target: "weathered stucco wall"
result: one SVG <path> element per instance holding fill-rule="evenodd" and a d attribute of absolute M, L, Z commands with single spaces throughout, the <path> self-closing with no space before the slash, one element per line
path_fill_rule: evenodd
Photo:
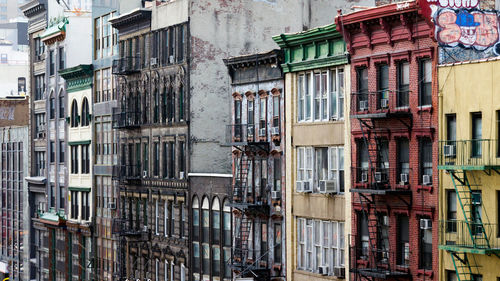
<path fill-rule="evenodd" d="M 302 1 L 290 0 L 199 0 L 191 2 L 189 7 L 190 23 L 190 74 L 191 150 L 191 172 L 207 172 L 230 173 L 231 161 L 230 146 L 224 147 L 225 125 L 230 123 L 230 99 L 227 94 L 230 90 L 230 78 L 221 59 L 235 56 L 268 51 L 278 47 L 270 37 L 282 33 L 297 32 L 333 22 L 337 9 L 343 7 L 346 12 L 351 5 L 372 5 L 374 1 L 350 1 L 306 0 Z"/>

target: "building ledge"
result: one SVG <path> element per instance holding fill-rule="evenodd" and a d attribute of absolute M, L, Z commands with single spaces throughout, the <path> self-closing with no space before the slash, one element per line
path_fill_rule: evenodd
<path fill-rule="evenodd" d="M 32 184 L 43 185 L 45 184 L 47 179 L 46 178 L 45 176 L 38 176 L 34 177 L 25 177 L 25 179 L 28 183 Z"/>
<path fill-rule="evenodd" d="M 486 255 L 495 254 L 500 254 L 500 248 L 480 248 L 468 247 L 457 245 L 439 245 L 439 249 L 442 250 L 453 252 L 458 252 L 476 254 Z"/>

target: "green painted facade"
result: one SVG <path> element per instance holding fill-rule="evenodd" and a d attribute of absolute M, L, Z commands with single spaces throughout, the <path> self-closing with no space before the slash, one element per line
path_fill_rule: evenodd
<path fill-rule="evenodd" d="M 59 73 L 66 81 L 66 86 L 67 84 L 66 91 L 69 93 L 92 88 L 93 78 L 93 70 L 92 65 L 79 65 L 71 68 L 67 68 L 59 71 Z"/>
<path fill-rule="evenodd" d="M 281 34 L 272 38 L 280 47 L 284 51 L 285 57 L 285 61 L 282 66 L 284 72 L 294 72 L 333 66 L 347 64 L 348 62 L 348 56 L 346 52 L 346 46 L 341 33 L 337 32 L 335 24 L 325 26 L 316 28 L 306 31 L 293 34 Z"/>

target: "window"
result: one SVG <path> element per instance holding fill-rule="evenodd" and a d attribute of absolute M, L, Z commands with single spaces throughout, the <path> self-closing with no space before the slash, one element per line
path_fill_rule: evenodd
<path fill-rule="evenodd" d="M 148 142 L 144 142 L 146 143 L 143 143 L 143 163 L 144 161 L 143 170 L 143 177 L 148 177 L 149 165 L 149 146 Z"/>
<path fill-rule="evenodd" d="M 368 109 L 368 98 L 369 100 L 368 93 L 368 69 L 365 67 L 361 67 L 356 70 L 357 74 L 357 81 L 358 91 L 356 95 L 357 109 L 359 111 L 363 111 Z"/>
<path fill-rule="evenodd" d="M 297 147 L 297 170 L 298 168 L 297 174 L 297 178 L 300 183 L 301 184 L 297 184 L 297 191 L 299 192 L 303 190 L 302 185 L 303 182 L 309 182 L 310 185 L 312 185 L 313 175 L 313 147 Z"/>
<path fill-rule="evenodd" d="M 482 155 L 482 114 L 483 113 L 479 112 L 477 113 L 473 113 L 471 114 L 472 124 L 472 142 L 471 157 L 476 158 L 480 158 Z"/>
<path fill-rule="evenodd" d="M 274 158 L 273 177 L 273 191 L 277 191 L 281 192 L 281 181 L 282 177 L 281 164 L 282 159 L 280 154 L 279 156 Z"/>
<path fill-rule="evenodd" d="M 94 94 L 96 103 L 104 102 L 117 99 L 116 93 L 117 89 L 117 84 L 116 86 L 117 80 L 111 74 L 111 68 L 104 68 L 106 69 L 97 70 L 95 71 L 94 80 Z"/>
<path fill-rule="evenodd" d="M 80 117 L 78 114 L 78 110 L 77 101 L 74 99 L 72 103 L 71 110 L 71 118 L 70 123 L 71 127 L 77 127 L 79 122 Z"/>
<path fill-rule="evenodd" d="M 397 168 L 398 172 L 397 173 L 399 177 L 399 178 L 395 179 L 401 184 L 404 185 L 409 183 L 409 178 L 410 174 L 409 172 L 410 168 L 409 163 L 409 143 L 408 139 L 404 139 L 402 138 L 397 140 L 397 161 L 398 159 Z"/>
<path fill-rule="evenodd" d="M 81 155 L 82 169 L 81 173 L 84 174 L 86 174 L 90 173 L 90 158 L 89 149 L 90 145 L 88 144 L 81 146 Z"/>
<path fill-rule="evenodd" d="M 71 210 L 70 215 L 72 219 L 78 219 L 79 214 L 78 203 L 78 192 L 76 191 L 70 191 Z"/>
<path fill-rule="evenodd" d="M 221 267 L 220 258 L 220 247 L 216 246 L 213 246 L 212 251 L 212 275 L 215 276 L 220 276 L 220 265 Z"/>
<path fill-rule="evenodd" d="M 44 176 L 45 174 L 45 153 L 43 152 L 35 152 L 35 165 L 34 176 Z"/>
<path fill-rule="evenodd" d="M 165 260 L 164 265 L 164 281 L 168 281 L 169 280 L 168 271 L 169 267 L 169 263 L 168 260 Z"/>
<path fill-rule="evenodd" d="M 84 126 L 89 126 L 90 121 L 91 117 L 89 111 L 89 106 L 88 101 L 86 97 L 84 97 L 82 105 L 81 124 L 81 126 L 86 127 Z"/>
<path fill-rule="evenodd" d="M 432 163 L 432 142 L 430 139 L 426 138 L 422 138 L 420 141 L 420 173 L 422 176 L 422 184 L 424 184 L 424 179 L 423 180 L 424 176 L 428 176 L 428 182 L 426 183 L 425 184 L 431 185 L 432 183 L 433 166 Z"/>
<path fill-rule="evenodd" d="M 432 264 L 433 260 L 432 251 L 432 231 L 431 227 L 426 229 L 420 229 L 420 268 L 422 268 L 428 270 L 432 270 Z M 430 219 L 427 217 L 423 217 L 423 219 Z"/>
<path fill-rule="evenodd" d="M 50 50 L 49 55 L 49 75 L 52 76 L 55 74 L 55 55 L 54 50 Z"/>
<path fill-rule="evenodd" d="M 279 223 L 275 223 L 274 226 L 274 263 L 280 264 L 282 260 L 282 239 L 281 232 L 282 234 L 281 224 Z"/>
<path fill-rule="evenodd" d="M 160 100 L 159 96 L 160 96 L 158 91 L 156 88 L 154 91 L 153 97 L 154 101 L 153 112 L 153 121 L 154 123 L 158 123 L 159 121 L 159 113 L 160 115 L 159 108 L 159 102 L 160 104 L 159 98 Z"/>
<path fill-rule="evenodd" d="M 55 93 L 51 92 L 49 103 L 50 119 L 54 119 L 56 115 L 56 111 L 55 100 L 54 94 Z"/>
<path fill-rule="evenodd" d="M 388 107 L 389 103 L 389 66 L 386 64 L 380 64 L 377 68 L 377 99 L 378 103 L 377 108 L 381 108 L 384 109 Z"/>
<path fill-rule="evenodd" d="M 192 227 L 192 237 L 193 241 L 199 241 L 200 239 L 200 219 L 199 206 L 199 202 L 197 197 L 194 197 L 192 203 L 192 214 L 193 218 Z"/>
<path fill-rule="evenodd" d="M 60 92 L 59 95 L 59 118 L 64 118 L 65 116 L 65 103 L 64 96 L 62 92 Z"/>
<path fill-rule="evenodd" d="M 337 187 L 338 192 L 343 193 L 345 189 L 344 184 L 344 147 L 340 146 L 336 147 L 329 147 L 328 166 L 328 180 L 333 181 Z"/>
<path fill-rule="evenodd" d="M 329 269 L 328 275 L 333 275 L 335 267 L 344 267 L 344 223 L 335 221 L 324 221 L 301 218 L 297 218 L 297 266 L 299 270 L 303 270 L 318 273 L 320 266 L 326 265 Z M 275 224 L 275 242 L 282 240 L 276 236 L 278 228 L 281 232 L 281 224 Z M 282 254 L 280 248 L 278 252 L 275 248 L 275 261 L 278 253 Z M 282 235 L 278 232 L 278 236 Z"/>
<path fill-rule="evenodd" d="M 164 203 L 164 236 L 167 237 L 168 237 L 170 233 L 170 229 L 169 218 L 170 218 L 169 211 L 169 201 L 165 200 Z"/>
<path fill-rule="evenodd" d="M 77 174 L 78 172 L 78 146 L 74 145 L 72 146 L 71 147 L 71 174 Z"/>
<path fill-rule="evenodd" d="M 344 70 L 341 68 L 337 68 L 313 72 L 309 72 L 304 74 L 300 74 L 298 78 L 297 93 L 297 115 L 298 121 L 323 121 L 343 119 L 344 115 L 343 105 L 344 103 Z"/>
<path fill-rule="evenodd" d="M 160 261 L 157 259 L 155 259 L 155 280 L 158 281 L 159 281 L 159 265 Z"/>
<path fill-rule="evenodd" d="M 446 229 L 447 227 L 447 232 L 456 232 L 457 230 L 457 226 L 456 222 L 457 216 L 457 196 L 455 190 L 448 190 L 446 191 L 447 203 L 447 211 L 446 216 L 447 222 Z"/>
<path fill-rule="evenodd" d="M 43 57 L 42 56 L 45 52 L 45 44 L 41 41 L 41 37 L 40 39 L 39 37 L 34 39 L 35 53 L 35 61 L 39 61 L 42 60 Z"/>
<path fill-rule="evenodd" d="M 153 155 L 154 159 L 153 166 L 153 176 L 157 177 L 159 174 L 160 155 L 160 150 L 159 152 L 160 147 L 159 146 L 159 142 L 154 142 L 153 147 Z"/>
<path fill-rule="evenodd" d="M 280 127 L 280 96 L 276 95 L 274 95 L 272 99 L 273 101 L 273 114 L 272 125 L 274 128 L 278 128 L 279 131 Z"/>
<path fill-rule="evenodd" d="M 186 159 L 185 157 L 186 153 L 185 149 L 186 150 L 185 142 L 183 141 L 179 141 L 179 154 L 178 159 L 179 157 L 179 171 L 180 175 L 179 177 L 180 179 L 184 179 L 185 178 L 186 164 Z"/>
<path fill-rule="evenodd" d="M 231 225 L 231 219 L 232 215 L 231 214 L 231 210 L 227 202 L 227 201 L 224 202 L 223 215 L 223 245 L 227 247 L 230 247 L 232 242 Z"/>
<path fill-rule="evenodd" d="M 202 244 L 203 256 L 203 260 L 202 273 L 205 274 L 209 274 L 210 270 L 210 248 L 208 244 Z"/>
<path fill-rule="evenodd" d="M 169 231 L 169 235 L 171 236 L 175 235 L 175 218 L 177 217 L 175 213 L 174 204 L 174 203 L 175 202 L 171 201 L 169 203 L 170 210 L 169 211 L 170 216 L 169 220 L 170 222 Z"/>
<path fill-rule="evenodd" d="M 89 192 L 81 192 L 82 198 L 82 220 L 87 221 L 90 219 L 90 205 L 89 196 Z"/>
<path fill-rule="evenodd" d="M 110 13 L 97 18 L 94 21 L 94 58 L 97 59 L 106 57 L 111 56 L 117 53 L 118 37 L 117 39 L 117 30 L 111 26 L 109 19 L 114 16 L 114 13 Z"/>
<path fill-rule="evenodd" d="M 169 142 L 168 164 L 168 172 L 169 178 L 174 178 L 175 176 L 175 142 Z"/>
<path fill-rule="evenodd" d="M 359 212 L 357 216 L 358 220 L 359 236 L 359 242 L 361 247 L 359 250 L 361 251 L 358 254 L 360 255 L 361 259 L 367 259 L 369 254 L 370 248 L 370 241 L 368 223 L 368 216 L 366 212 Z"/>
<path fill-rule="evenodd" d="M 398 84 L 397 97 L 397 103 L 398 107 L 408 107 L 409 105 L 409 79 L 410 81 L 409 74 L 409 63 L 407 62 L 400 62 L 397 67 L 397 80 Z"/>
<path fill-rule="evenodd" d="M 409 266 L 409 251 L 410 253 L 409 244 L 409 220 L 408 216 L 402 215 L 398 215 L 397 242 L 397 264 L 403 266 Z"/>
<path fill-rule="evenodd" d="M 56 156 L 55 158 L 56 152 L 55 143 L 54 141 L 50 141 L 50 163 L 54 163 L 56 160 Z"/>
<path fill-rule="evenodd" d="M 447 123 L 446 132 L 446 139 L 449 141 L 451 141 L 450 144 L 453 145 L 455 144 L 452 142 L 456 141 L 456 114 L 447 114 L 446 117 L 446 125 Z"/>
<path fill-rule="evenodd" d="M 217 244 L 221 243 L 220 242 L 220 230 L 221 226 L 220 217 L 220 206 L 218 198 L 215 198 L 212 205 L 212 243 Z"/>
<path fill-rule="evenodd" d="M 209 234 L 210 226 L 209 206 L 209 202 L 207 198 L 204 198 L 202 204 L 202 219 L 201 217 L 202 223 L 202 241 L 205 242 L 209 242 L 209 238 L 210 232 Z"/>
<path fill-rule="evenodd" d="M 304 191 L 307 185 L 313 185 L 311 190 L 314 192 L 318 192 L 321 185 L 333 184 L 336 188 L 336 192 L 344 192 L 344 151 L 343 147 L 319 147 L 315 148 L 309 147 L 297 147 L 297 184 L 298 192 Z M 308 182 L 308 184 L 304 184 L 304 182 Z"/>
<path fill-rule="evenodd" d="M 59 70 L 65 69 L 65 52 L 63 47 L 59 47 L 58 51 L 59 61 Z"/>
<path fill-rule="evenodd" d="M 432 63 L 431 59 L 424 59 L 419 61 L 419 83 L 420 81 L 419 90 L 419 105 L 421 106 L 432 105 Z"/>
<path fill-rule="evenodd" d="M 37 75 L 34 77 L 35 83 L 35 100 L 41 100 L 44 98 L 45 86 L 45 75 L 41 74 L 43 75 Z"/>
<path fill-rule="evenodd" d="M 266 95 L 262 95 L 259 100 L 259 130 L 259 137 L 264 136 L 266 136 L 267 128 L 267 97 Z M 260 131 L 263 130 L 263 132 Z"/>
<path fill-rule="evenodd" d="M 159 235 L 159 200 L 157 199 L 155 199 L 155 235 Z M 158 270 L 157 271 L 158 273 Z"/>
<path fill-rule="evenodd" d="M 60 163 L 64 163 L 65 161 L 65 151 L 66 147 L 65 146 L 65 142 L 63 141 L 59 141 L 59 161 Z"/>
<path fill-rule="evenodd" d="M 182 62 L 184 59 L 184 52 L 185 38 L 184 27 L 185 26 L 181 25 L 177 27 L 177 51 L 177 62 Z"/>
<path fill-rule="evenodd" d="M 457 276 L 455 271 L 447 270 L 446 271 L 446 275 L 447 281 L 458 281 Z"/>
<path fill-rule="evenodd" d="M 232 272 L 231 267 L 231 249 L 229 248 L 224 248 L 224 258 L 223 262 L 224 270 L 224 276 L 222 276 L 226 279 L 230 279 L 231 277 Z"/>
<path fill-rule="evenodd" d="M 194 242 L 193 245 L 193 272 L 197 273 L 200 272 L 200 244 L 196 242 Z"/>

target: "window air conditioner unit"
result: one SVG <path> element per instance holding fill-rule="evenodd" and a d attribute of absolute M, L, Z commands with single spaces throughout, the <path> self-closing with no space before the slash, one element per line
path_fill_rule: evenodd
<path fill-rule="evenodd" d="M 379 172 L 375 172 L 375 173 L 374 177 L 376 182 L 379 183 L 383 183 L 387 182 L 387 174 L 385 173 Z"/>
<path fill-rule="evenodd" d="M 337 277 L 341 278 L 345 278 L 345 267 L 335 267 L 334 270 L 334 275 Z"/>
<path fill-rule="evenodd" d="M 425 230 L 432 229 L 432 221 L 429 219 L 420 219 L 420 229 Z"/>
<path fill-rule="evenodd" d="M 185 173 L 186 172 L 183 171 L 179 172 L 179 178 L 183 180 L 184 178 L 185 180 Z"/>
<path fill-rule="evenodd" d="M 408 174 L 403 173 L 401 174 L 400 175 L 400 181 L 401 185 L 404 185 L 408 183 Z"/>
<path fill-rule="evenodd" d="M 443 148 L 444 156 L 447 157 L 455 157 L 456 155 L 456 146 L 454 145 L 444 145 L 444 150 Z"/>
<path fill-rule="evenodd" d="M 266 136 L 266 129 L 264 128 L 260 128 L 259 131 L 259 137 L 263 137 Z"/>
<path fill-rule="evenodd" d="M 385 226 L 389 226 L 389 216 L 385 215 L 383 216 L 382 217 L 382 224 Z"/>
<path fill-rule="evenodd" d="M 143 176 L 145 179 L 148 175 L 147 171 L 145 169 L 143 172 Z"/>
<path fill-rule="evenodd" d="M 303 192 L 308 193 L 312 193 L 312 183 L 309 181 L 305 181 L 302 183 L 303 187 Z"/>
<path fill-rule="evenodd" d="M 303 182 L 301 181 L 296 181 L 296 191 L 299 192 L 303 192 L 304 188 L 303 190 Z"/>
<path fill-rule="evenodd" d="M 368 180 L 368 173 L 365 171 L 364 170 L 361 174 L 361 182 L 366 183 Z"/>
<path fill-rule="evenodd" d="M 169 57 L 169 62 L 170 64 L 174 63 L 174 57 L 175 56 L 171 55 Z"/>
<path fill-rule="evenodd" d="M 248 126 L 247 131 L 248 138 L 249 137 L 253 137 L 254 135 L 254 126 Z"/>
<path fill-rule="evenodd" d="M 150 59 L 150 65 L 152 66 L 156 66 L 158 62 L 158 59 L 155 57 L 151 58 Z"/>
<path fill-rule="evenodd" d="M 280 134 L 280 128 L 278 127 L 272 127 L 272 135 L 275 136 Z"/>
<path fill-rule="evenodd" d="M 384 108 L 385 109 L 389 107 L 389 100 L 384 98 L 385 99 L 381 99 L 380 104 L 381 102 L 381 108 Z"/>
<path fill-rule="evenodd" d="M 320 193 L 327 193 L 334 194 L 338 193 L 337 182 L 333 180 L 320 180 Z"/>
<path fill-rule="evenodd" d="M 482 203 L 481 193 L 476 192 L 472 192 L 471 195 L 471 203 L 474 205 L 481 205 Z"/>
<path fill-rule="evenodd" d="M 328 275 L 329 266 L 327 265 L 321 265 L 323 266 L 319 266 L 319 274 L 320 274 L 324 276 Z"/>
<path fill-rule="evenodd" d="M 359 110 L 362 111 L 366 111 L 368 108 L 368 101 L 359 101 Z"/>
<path fill-rule="evenodd" d="M 142 231 L 144 232 L 148 232 L 148 226 L 145 225 L 145 227 L 144 225 Z"/>
<path fill-rule="evenodd" d="M 423 175 L 422 182 L 423 185 L 426 186 L 430 186 L 431 184 L 431 176 L 429 175 Z"/>
<path fill-rule="evenodd" d="M 271 197 L 273 200 L 277 200 L 280 199 L 281 196 L 281 192 L 279 191 L 271 191 Z"/>
<path fill-rule="evenodd" d="M 382 251 L 382 259 L 387 260 L 388 260 L 389 255 L 387 251 Z"/>
<path fill-rule="evenodd" d="M 108 202 L 108 209 L 115 210 L 116 210 L 116 202 L 114 202 L 114 199 L 112 202 Z"/>

